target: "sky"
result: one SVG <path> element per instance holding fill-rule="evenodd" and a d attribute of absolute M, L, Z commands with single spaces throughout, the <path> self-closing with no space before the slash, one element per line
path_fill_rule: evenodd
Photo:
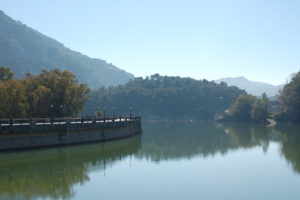
<path fill-rule="evenodd" d="M 212 80 L 227 77 L 244 76 L 251 80 L 271 83 L 276 85 L 286 83 L 293 73 L 300 71 L 300 0 L 106 0 L 42 0 L 0 0 L 0 9 L 13 18 L 62 43 L 67 47 L 80 52 L 91 57 L 103 59 L 112 64 L 137 76 L 145 76 L 157 73 L 164 75 L 178 76 Z"/>

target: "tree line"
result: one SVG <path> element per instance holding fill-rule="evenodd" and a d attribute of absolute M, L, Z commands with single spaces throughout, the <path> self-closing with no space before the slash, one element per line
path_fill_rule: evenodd
<path fill-rule="evenodd" d="M 281 110 L 276 113 L 269 113 L 269 100 L 266 94 L 258 97 L 248 94 L 245 91 L 233 86 L 229 87 L 226 83 L 217 84 L 212 81 L 166 76 L 155 74 L 145 78 L 138 77 L 131 80 L 125 84 L 113 87 L 105 87 L 92 91 L 84 84 L 79 83 L 74 74 L 68 71 L 62 71 L 57 69 L 49 71 L 44 69 L 39 75 L 27 74 L 25 78 L 21 79 L 15 79 L 13 74 L 9 68 L 0 67 L 0 118 L 47 117 L 55 117 L 78 116 L 85 107 L 83 114 L 92 115 L 96 114 L 125 115 L 137 114 L 142 116 L 147 119 L 213 119 L 225 112 L 225 119 L 236 121 L 252 121 L 260 123 L 265 123 L 267 118 L 273 118 L 280 122 L 285 122 L 300 123 L 300 72 L 294 74 L 290 82 L 284 86 L 277 100 L 281 106 Z"/>
<path fill-rule="evenodd" d="M 277 121 L 283 122 L 300 123 L 300 70 L 299 72 L 292 75 L 292 78 L 290 82 L 285 85 L 283 89 L 280 93 L 278 100 L 283 106 L 282 110 L 274 116 Z"/>
<path fill-rule="evenodd" d="M 128 83 L 114 87 L 102 88 L 92 91 L 91 96 L 86 105 L 85 113 L 90 114 L 99 111 L 112 115 L 117 114 L 127 115 L 134 114 L 138 114 L 148 119 L 213 119 L 217 113 L 221 113 L 231 105 L 237 97 L 245 93 L 245 91 L 233 86 L 228 87 L 226 83 L 217 84 L 212 81 L 210 82 L 206 80 L 197 80 L 189 78 L 185 78 L 166 76 L 162 76 L 158 74 L 154 74 L 149 77 L 143 78 L 139 77 L 131 80 Z"/>
<path fill-rule="evenodd" d="M 244 121 L 252 121 L 261 123 L 265 123 L 267 118 L 272 118 L 279 122 L 290 123 L 300 123 L 300 72 L 293 74 L 291 81 L 286 84 L 280 92 L 278 97 L 276 101 L 280 108 L 276 113 L 270 113 L 268 108 L 269 104 L 269 100 L 265 93 L 263 94 L 261 98 L 258 98 L 249 94 L 243 95 L 237 98 L 231 108 L 227 111 L 225 116 L 225 120 Z"/>
<path fill-rule="evenodd" d="M 270 116 L 268 109 L 269 104 L 269 100 L 266 94 L 267 93 L 263 93 L 261 97 L 261 98 L 256 97 L 252 95 L 248 94 L 240 96 L 236 99 L 234 103 L 230 108 L 229 110 L 225 111 L 225 120 L 229 120 L 243 122 L 253 121 L 259 123 L 266 123 L 266 119 Z"/>
<path fill-rule="evenodd" d="M 89 96 L 90 89 L 84 84 L 79 83 L 74 75 L 68 71 L 62 71 L 57 69 L 49 71 L 48 70 L 44 70 L 38 75 L 27 74 L 25 78 L 21 79 L 14 79 L 14 75 L 9 68 L 0 67 L 0 118 L 47 117 L 63 117 L 78 116 Z"/>
<path fill-rule="evenodd" d="M 91 114 L 96 112 L 100 113 L 129 115 L 130 114 L 139 114 L 148 119 L 212 119 L 223 114 L 225 120 L 229 120 L 243 122 L 267 123 L 267 118 L 274 119 L 279 122 L 285 122 L 300 123 L 300 72 L 294 74 L 290 82 L 286 84 L 275 101 L 270 101 L 264 92 L 261 97 L 253 96 L 236 87 L 228 87 L 226 83 L 217 84 L 206 80 L 196 80 L 189 78 L 172 77 L 155 74 L 149 77 L 143 78 L 136 78 L 123 85 L 114 87 L 102 88 L 92 91 L 91 96 L 86 105 L 85 113 Z M 275 113 L 270 111 L 270 103 L 275 104 L 279 107 Z"/>

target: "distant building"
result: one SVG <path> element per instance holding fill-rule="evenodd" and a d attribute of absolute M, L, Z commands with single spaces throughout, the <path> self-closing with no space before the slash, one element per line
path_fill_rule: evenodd
<path fill-rule="evenodd" d="M 269 102 L 268 111 L 272 113 L 276 113 L 280 112 L 284 110 L 284 108 L 283 104 L 278 101 L 271 101 Z"/>

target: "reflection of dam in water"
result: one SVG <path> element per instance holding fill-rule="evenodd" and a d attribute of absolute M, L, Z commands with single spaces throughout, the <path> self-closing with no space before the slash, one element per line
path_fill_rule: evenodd
<path fill-rule="evenodd" d="M 202 170 L 206 171 L 207 168 L 200 168 L 207 164 L 215 162 L 214 156 L 222 164 L 236 168 L 243 166 L 253 177 L 258 169 L 246 165 L 234 163 L 230 158 L 233 154 L 240 155 L 246 152 L 260 157 L 264 167 L 266 163 L 271 161 L 270 167 L 280 164 L 276 159 L 265 160 L 265 156 L 272 158 L 282 157 L 289 163 L 294 172 L 300 173 L 300 128 L 295 126 L 277 126 L 273 128 L 267 128 L 261 125 L 251 124 L 241 124 L 231 123 L 221 124 L 210 122 L 157 122 L 153 123 L 145 122 L 143 126 L 143 135 L 112 142 L 60 148 L 45 149 L 40 151 L 34 151 L 0 154 L 0 199 L 41 199 L 45 198 L 60 199 L 70 198 L 83 199 L 77 196 L 78 188 L 86 188 L 98 190 L 94 193 L 101 196 L 117 186 L 135 193 L 147 193 L 147 188 L 160 187 L 164 185 L 159 183 L 171 179 L 178 180 L 182 178 L 178 173 L 173 173 L 179 163 L 187 164 L 200 162 L 205 165 L 198 165 L 196 176 L 193 171 L 190 177 L 195 178 L 197 185 L 204 175 Z M 174 181 L 177 185 L 183 188 L 187 185 Z M 170 167 L 170 176 L 165 172 L 166 167 Z M 208 170 L 214 175 L 213 168 Z M 256 163 L 256 156 L 252 162 Z M 202 175 L 197 178 L 197 173 Z M 127 161 L 130 165 L 127 169 Z M 207 180 L 213 180 L 210 176 Z M 134 165 L 131 166 L 132 158 Z M 185 173 L 189 175 L 188 169 Z M 165 177 L 164 181 L 159 179 Z M 265 171 L 270 172 L 266 167 Z M 206 183 L 201 186 L 205 187 Z"/>
<path fill-rule="evenodd" d="M 67 198 L 72 196 L 72 187 L 76 184 L 83 184 L 90 179 L 88 175 L 90 171 L 104 170 L 110 167 L 129 156 L 137 152 L 140 147 L 141 141 L 141 136 L 138 136 L 116 141 L 105 143 L 100 143 L 76 146 L 60 148 L 55 148 L 42 150 L 2 154 L 0 156 L 0 199 L 5 199 L 5 196 L 9 194 L 10 198 L 31 199 L 36 197 Z"/>

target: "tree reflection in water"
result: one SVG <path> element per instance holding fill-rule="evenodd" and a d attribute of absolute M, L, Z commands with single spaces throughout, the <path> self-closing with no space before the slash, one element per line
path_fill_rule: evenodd
<path fill-rule="evenodd" d="M 300 173 L 300 127 L 289 125 L 279 125 L 274 128 L 268 128 L 262 125 L 252 124 L 241 124 L 231 123 L 221 124 L 210 122 L 189 122 L 143 122 L 143 135 L 114 142 L 76 146 L 65 148 L 56 148 L 44 150 L 0 154 L 0 198 L 7 196 L 10 198 L 21 199 L 50 198 L 54 199 L 61 198 L 71 198 L 74 193 L 73 189 L 76 184 L 85 184 L 89 179 L 90 173 L 96 170 L 99 171 L 116 164 L 125 158 L 132 155 L 139 160 L 148 160 L 152 162 L 159 163 L 168 160 L 173 160 L 192 159 L 196 157 L 203 159 L 214 156 L 217 154 L 225 155 L 234 150 L 257 147 L 261 148 L 266 152 L 271 142 L 275 142 L 280 144 L 280 150 L 285 159 L 292 165 L 295 172 Z"/>
<path fill-rule="evenodd" d="M 278 134 L 282 139 L 282 143 L 281 152 L 282 154 L 289 163 L 291 163 L 295 172 L 300 173 L 300 126 L 298 125 L 280 125 L 275 127 L 274 132 Z"/>
<path fill-rule="evenodd" d="M 142 148 L 137 157 L 142 158 L 146 158 L 152 161 L 157 162 L 170 159 L 181 159 L 192 158 L 196 156 L 206 157 L 215 155 L 217 153 L 226 154 L 229 150 L 244 147 L 242 148 L 257 146 L 263 146 L 264 149 L 267 149 L 269 141 L 268 137 L 269 131 L 266 127 L 253 124 L 221 124 L 210 122 L 156 122 L 154 123 L 145 123 L 143 128 L 144 132 L 142 140 Z"/>
<path fill-rule="evenodd" d="M 55 148 L 36 151 L 31 151 L 1 154 L 0 157 L 0 196 L 7 195 L 15 199 L 19 198 L 24 199 L 44 198 L 48 197 L 56 199 L 59 198 L 70 198 L 74 194 L 72 188 L 76 184 L 83 184 L 89 180 L 89 172 L 96 170 L 104 170 L 130 155 L 134 154 L 140 147 L 140 136 L 106 143 L 102 143 L 83 145 L 61 148 Z"/>
<path fill-rule="evenodd" d="M 225 131 L 229 136 L 230 134 L 231 138 L 236 145 L 240 148 L 250 148 L 256 146 L 262 146 L 264 151 L 266 152 L 268 148 L 269 144 L 269 141 L 270 129 L 263 125 L 250 123 L 227 123 L 229 124 L 224 124 Z"/>
<path fill-rule="evenodd" d="M 281 150 L 282 154 L 287 161 L 291 163 L 294 169 L 298 173 L 300 173 L 300 126 L 294 125 L 278 125 L 274 128 L 269 128 L 263 125 L 248 123 L 228 123 L 222 124 L 211 122 L 187 122 L 162 122 L 144 123 L 143 129 L 144 131 L 142 139 L 142 147 L 136 157 L 140 159 L 147 159 L 158 163 L 165 160 L 169 160 L 190 159 L 197 156 L 205 158 L 208 156 L 213 156 L 217 153 L 224 154 L 231 150 L 242 148 L 262 147 L 263 151 L 267 152 L 270 142 L 275 142 L 281 144 Z"/>

